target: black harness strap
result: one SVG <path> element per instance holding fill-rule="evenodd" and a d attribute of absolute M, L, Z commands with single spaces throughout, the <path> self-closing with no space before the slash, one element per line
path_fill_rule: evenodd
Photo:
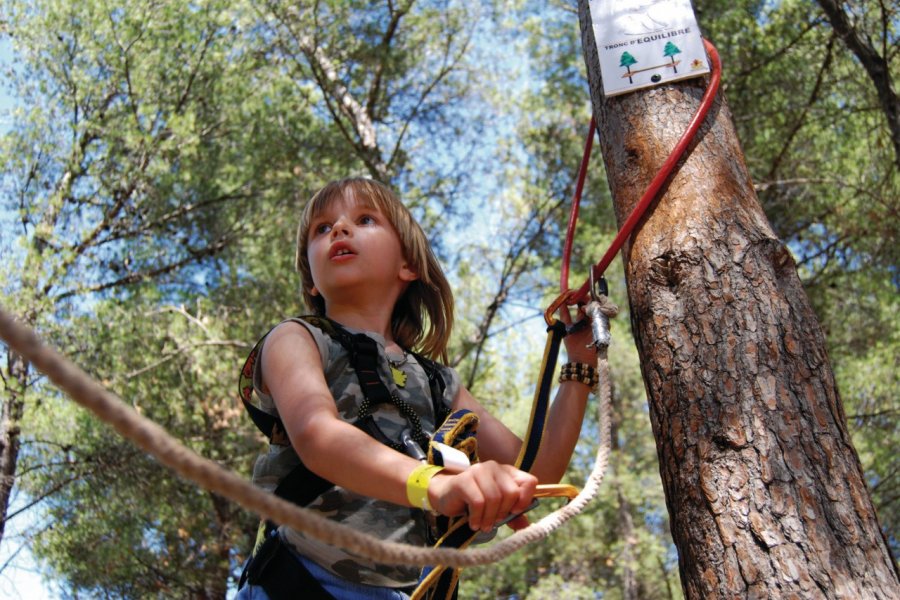
<path fill-rule="evenodd" d="M 423 454 L 427 451 L 428 437 L 424 434 L 418 415 L 412 407 L 400 399 L 395 393 L 391 392 L 379 376 L 377 371 L 379 359 L 378 344 L 366 334 L 350 334 L 346 332 L 349 337 L 347 350 L 350 356 L 350 362 L 358 378 L 364 399 L 359 408 L 357 425 L 369 432 L 378 428 L 371 413 L 377 405 L 386 403 L 394 405 L 407 421 L 410 426 L 412 439 L 417 443 Z M 402 443 L 393 442 L 383 436 L 390 447 L 401 452 L 406 452 Z M 342 336 L 336 338 L 343 344 Z"/>
<path fill-rule="evenodd" d="M 283 432 L 284 428 L 279 418 L 260 409 L 251 402 L 254 390 L 253 377 L 263 342 L 269 334 L 267 332 L 254 346 L 247 358 L 240 372 L 238 385 L 240 398 L 245 409 L 258 429 L 271 441 L 278 436 L 279 432 Z"/>
<path fill-rule="evenodd" d="M 312 472 L 301 462 L 298 466 L 291 470 L 278 484 L 273 493 L 280 498 L 287 500 L 301 506 L 306 506 L 322 494 L 332 488 L 334 484 Z M 266 523 L 265 533 L 267 537 L 278 525 L 269 519 Z"/>
<path fill-rule="evenodd" d="M 541 376 L 532 409 L 532 413 L 524 442 L 515 466 L 522 471 L 530 472 L 542 443 L 544 431 L 549 413 L 550 401 L 550 394 L 554 381 L 554 374 L 561 343 L 566 334 L 566 326 L 560 321 L 556 321 L 547 329 L 549 336 L 542 367 Z"/>
<path fill-rule="evenodd" d="M 435 419 L 434 424 L 437 429 L 451 413 L 451 408 L 445 405 L 443 401 L 444 393 L 446 389 L 446 383 L 440 373 L 436 362 L 426 358 L 417 353 L 410 352 L 420 365 L 425 373 L 429 382 Z"/>
<path fill-rule="evenodd" d="M 426 453 L 429 439 L 415 427 L 419 417 L 410 409 L 405 409 L 378 375 L 379 350 L 377 342 L 365 334 L 352 334 L 338 323 L 325 317 L 315 316 L 297 317 L 320 329 L 340 343 L 348 354 L 351 366 L 359 380 L 364 399 L 358 420 L 355 424 L 381 441 L 403 453 L 403 445 L 391 442 L 384 435 L 372 435 L 378 428 L 374 423 L 359 423 L 371 419 L 370 412 L 377 404 L 388 403 L 395 404 L 413 428 L 414 439 Z M 267 333 L 256 344 L 249 354 L 240 373 L 239 384 L 239 393 L 242 403 L 259 430 L 271 440 L 284 432 L 283 424 L 279 418 L 260 409 L 252 403 L 253 385 L 253 374 Z M 448 416 L 451 410 L 442 403 L 446 385 L 436 363 L 416 353 L 411 353 L 422 368 L 429 382 L 436 427 Z"/>

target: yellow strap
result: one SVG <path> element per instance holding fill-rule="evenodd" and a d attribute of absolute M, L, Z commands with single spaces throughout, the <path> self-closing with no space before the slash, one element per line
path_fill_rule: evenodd
<path fill-rule="evenodd" d="M 408 477 L 406 487 L 407 499 L 412 506 L 428 511 L 432 510 L 428 497 L 428 486 L 432 477 L 444 469 L 440 466 L 427 464 L 422 464 L 414 469 Z"/>

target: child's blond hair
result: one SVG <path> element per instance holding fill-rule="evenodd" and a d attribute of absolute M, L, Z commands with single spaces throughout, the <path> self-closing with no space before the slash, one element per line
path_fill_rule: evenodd
<path fill-rule="evenodd" d="M 313 283 L 308 255 L 309 229 L 311 222 L 334 200 L 345 198 L 371 204 L 384 214 L 398 234 L 403 255 L 411 270 L 419 277 L 410 284 L 395 304 L 391 320 L 392 336 L 400 346 L 409 349 L 416 349 L 428 358 L 446 360 L 447 347 L 453 324 L 453 297 L 451 289 L 422 229 L 408 210 L 390 188 L 374 180 L 363 178 L 349 178 L 328 183 L 310 199 L 304 210 L 298 227 L 296 265 L 301 276 L 302 294 L 307 307 L 317 315 L 325 315 L 325 303 L 322 297 L 311 293 Z"/>

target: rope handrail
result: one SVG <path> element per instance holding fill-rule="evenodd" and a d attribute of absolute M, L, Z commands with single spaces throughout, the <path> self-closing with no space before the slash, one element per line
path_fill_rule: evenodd
<path fill-rule="evenodd" d="M 9 347 L 42 372 L 61 390 L 114 428 L 117 432 L 179 475 L 256 513 L 260 516 L 302 531 L 322 542 L 347 549 L 371 560 L 386 564 L 402 564 L 418 566 L 439 565 L 465 567 L 488 564 L 499 561 L 528 544 L 544 539 L 553 531 L 578 514 L 596 494 L 607 466 L 609 454 L 611 401 L 606 350 L 598 351 L 598 367 L 601 377 L 598 411 L 600 441 L 593 469 L 583 489 L 572 501 L 527 527 L 488 547 L 461 550 L 445 548 L 436 549 L 382 540 L 335 522 L 277 497 L 211 460 L 201 457 L 186 447 L 155 422 L 139 414 L 119 397 L 102 386 L 69 359 L 41 341 L 33 329 L 18 321 L 0 305 L 0 337 Z"/>

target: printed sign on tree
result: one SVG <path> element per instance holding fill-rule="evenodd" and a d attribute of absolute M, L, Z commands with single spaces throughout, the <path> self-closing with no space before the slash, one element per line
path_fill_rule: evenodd
<path fill-rule="evenodd" d="M 709 72 L 707 59 L 690 0 L 589 0 L 592 24 L 599 53 L 604 95 L 611 96 L 676 80 L 704 75 Z"/>

